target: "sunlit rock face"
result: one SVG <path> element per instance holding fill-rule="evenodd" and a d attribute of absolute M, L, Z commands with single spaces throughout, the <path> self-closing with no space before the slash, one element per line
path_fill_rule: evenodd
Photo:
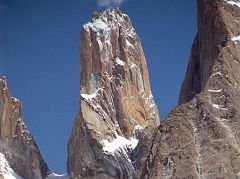
<path fill-rule="evenodd" d="M 240 89 L 240 5 L 239 1 L 211 0 L 198 0 L 198 31 L 193 44 L 191 56 L 184 81 L 182 87 L 179 99 L 180 106 L 173 110 L 162 124 L 157 132 L 161 132 L 158 148 L 153 161 L 147 171 L 142 175 L 146 178 L 205 178 L 212 179 L 219 178 L 234 179 L 240 177 L 240 109 L 240 97 L 239 93 Z"/>
<path fill-rule="evenodd" d="M 0 81 L 0 178 L 7 178 L 5 179 L 14 178 L 34 179 L 32 178 L 40 179 L 45 178 L 48 172 L 48 168 L 42 158 L 38 148 L 31 134 L 27 130 L 26 126 L 22 118 L 21 109 L 21 104 L 19 100 L 11 96 L 6 83 L 6 79 L 4 76 Z"/>
<path fill-rule="evenodd" d="M 136 175 L 133 152 L 138 143 L 138 137 L 145 127 L 155 128 L 159 126 L 159 118 L 157 108 L 150 89 L 149 78 L 146 61 L 139 37 L 133 27 L 129 17 L 118 9 L 109 9 L 101 13 L 94 13 L 91 22 L 84 25 L 81 31 L 81 78 L 80 87 L 81 95 L 79 112 L 74 124 L 71 136 L 68 145 L 68 159 L 67 168 L 68 174 L 75 178 L 134 178 Z"/>

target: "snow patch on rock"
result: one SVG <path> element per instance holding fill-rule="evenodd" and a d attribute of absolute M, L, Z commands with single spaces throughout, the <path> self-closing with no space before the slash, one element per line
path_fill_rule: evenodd
<path fill-rule="evenodd" d="M 13 101 L 16 103 L 20 103 L 20 100 L 14 97 L 12 97 Z"/>
<path fill-rule="evenodd" d="M 139 125 L 138 125 L 134 127 L 134 137 L 136 134 L 136 132 L 143 131 L 143 127 Z"/>
<path fill-rule="evenodd" d="M 4 179 L 23 179 L 23 178 L 19 176 L 19 175 L 15 173 L 13 169 L 9 166 L 8 161 L 6 159 L 4 154 L 0 153 L 0 176 L 3 176 Z"/>
<path fill-rule="evenodd" d="M 96 19 L 92 22 L 90 22 L 84 25 L 84 28 L 90 28 L 94 30 L 95 31 L 103 30 L 107 30 L 108 28 L 108 26 L 106 22 L 105 22 L 101 19 Z"/>
<path fill-rule="evenodd" d="M 130 63 L 130 69 L 138 68 L 137 67 L 137 65 L 135 63 L 131 62 Z"/>
<path fill-rule="evenodd" d="M 125 22 L 124 17 L 126 18 L 127 15 L 126 14 L 122 14 L 122 15 L 116 12 L 116 10 L 111 9 L 107 9 L 107 10 L 100 14 L 98 14 L 98 17 L 94 17 L 92 20 L 92 22 L 86 23 L 83 27 L 88 30 L 91 29 L 96 32 L 103 31 L 103 32 L 107 32 L 110 30 L 114 29 L 118 26 L 122 26 L 122 22 Z M 131 33 L 133 33 L 132 31 Z"/>
<path fill-rule="evenodd" d="M 219 75 L 220 76 L 224 75 L 220 72 L 217 72 L 213 74 L 212 73 L 211 77 Z"/>
<path fill-rule="evenodd" d="M 156 103 L 155 105 L 154 99 L 152 94 L 151 94 L 147 97 L 146 97 L 145 101 L 147 105 L 151 108 L 155 107 Z"/>
<path fill-rule="evenodd" d="M 104 153 L 113 155 L 114 156 L 116 152 L 123 152 L 125 156 L 127 156 L 128 159 L 128 153 L 130 151 L 132 151 L 137 147 L 139 140 L 138 141 L 136 134 L 144 130 L 143 129 L 142 126 L 138 125 L 137 124 L 134 128 L 133 132 L 134 136 L 132 138 L 128 139 L 122 136 L 119 136 L 117 132 L 115 130 L 111 131 L 114 132 L 115 138 L 114 140 L 110 142 L 107 140 L 102 140 L 101 143 L 103 147 L 102 150 L 103 148 Z M 127 160 L 131 161 L 130 160 L 130 159 Z"/>
<path fill-rule="evenodd" d="M 138 144 L 138 140 L 136 138 L 132 138 L 128 139 L 124 137 L 120 136 L 116 133 L 116 137 L 113 141 L 109 142 L 108 140 L 103 140 L 101 143 L 103 147 L 103 150 L 105 153 L 115 155 L 116 150 L 117 151 L 121 151 L 125 153 L 126 155 L 126 151 L 130 150 L 129 149 L 133 150 L 137 145 Z"/>
<path fill-rule="evenodd" d="M 90 101 L 96 98 L 99 91 L 103 89 L 100 88 L 98 89 L 93 93 L 91 94 L 81 94 L 81 97 L 88 101 Z"/>
<path fill-rule="evenodd" d="M 119 58 L 118 56 L 115 61 L 117 65 L 124 66 L 125 64 L 126 63 Z"/>
<path fill-rule="evenodd" d="M 217 90 L 209 89 L 208 91 L 210 92 L 217 93 L 221 92 L 223 90 L 221 89 Z"/>
<path fill-rule="evenodd" d="M 240 7 L 240 2 L 237 0 L 233 1 L 233 0 L 229 1 L 226 1 L 227 3 L 231 5 L 235 5 L 239 7 Z"/>
<path fill-rule="evenodd" d="M 130 47 L 134 47 L 126 38 L 126 44 L 128 48 Z"/>
<path fill-rule="evenodd" d="M 212 104 L 214 108 L 216 108 L 220 110 L 227 110 L 229 109 L 225 108 L 221 105 L 216 104 Z"/>
<path fill-rule="evenodd" d="M 240 36 L 235 36 L 230 39 L 234 42 L 235 42 L 235 44 L 240 41 Z"/>
<path fill-rule="evenodd" d="M 128 29 L 126 34 L 128 37 L 135 38 L 136 34 L 136 30 L 132 27 L 133 28 Z"/>

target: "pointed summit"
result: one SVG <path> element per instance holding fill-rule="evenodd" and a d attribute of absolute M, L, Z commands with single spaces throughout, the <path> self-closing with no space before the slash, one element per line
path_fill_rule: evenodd
<path fill-rule="evenodd" d="M 81 96 L 79 113 L 74 124 L 72 134 L 68 144 L 68 173 L 75 177 L 120 178 L 129 178 L 134 177 L 136 172 L 133 165 L 132 153 L 138 142 L 138 133 L 148 126 L 156 127 L 160 124 L 157 108 L 150 89 L 149 78 L 146 61 L 139 37 L 133 27 L 129 17 L 118 9 L 108 9 L 102 13 L 94 13 L 91 22 L 84 25 L 81 31 L 81 79 L 80 86 Z"/>

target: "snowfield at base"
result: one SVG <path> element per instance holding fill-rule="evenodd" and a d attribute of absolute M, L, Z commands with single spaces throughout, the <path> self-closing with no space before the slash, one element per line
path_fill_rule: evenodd
<path fill-rule="evenodd" d="M 46 179 L 69 179 L 68 175 L 66 174 L 60 175 L 53 173 L 52 174 L 47 176 Z"/>
<path fill-rule="evenodd" d="M 228 4 L 233 5 L 238 5 L 236 6 L 240 7 L 240 2 L 238 1 L 239 2 L 231 1 L 226 1 Z"/>
<path fill-rule="evenodd" d="M 23 179 L 23 178 L 16 174 L 13 169 L 9 166 L 8 161 L 6 159 L 4 154 L 0 153 L 0 175 L 2 175 L 4 179 Z"/>
<path fill-rule="evenodd" d="M 104 140 L 101 142 L 103 147 L 104 152 L 111 154 L 115 155 L 114 154 L 115 152 L 121 150 L 124 152 L 128 149 L 132 149 L 132 150 L 137 146 L 138 142 L 138 140 L 134 138 L 128 139 L 124 137 L 120 136 L 117 134 L 116 133 L 116 138 L 111 142 L 107 141 L 109 140 Z"/>

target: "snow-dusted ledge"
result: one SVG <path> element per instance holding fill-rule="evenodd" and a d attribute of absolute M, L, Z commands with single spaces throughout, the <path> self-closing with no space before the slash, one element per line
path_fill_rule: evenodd
<path fill-rule="evenodd" d="M 116 64 L 122 66 L 126 65 L 124 64 L 126 63 L 119 58 L 118 56 L 115 60 Z"/>
<path fill-rule="evenodd" d="M 223 89 L 216 90 L 214 89 L 209 89 L 208 91 L 210 92 L 217 93 L 221 92 Z"/>
<path fill-rule="evenodd" d="M 240 41 L 240 36 L 233 36 L 235 37 L 231 38 L 232 41 L 236 43 Z"/>
<path fill-rule="evenodd" d="M 234 0 L 228 1 L 230 0 L 226 0 L 227 3 L 231 5 L 238 5 L 236 6 L 240 7 L 240 1 L 238 0 L 232 1 Z"/>
<path fill-rule="evenodd" d="M 91 94 L 81 94 L 81 97 L 88 101 L 92 101 L 93 99 L 97 97 L 98 93 L 98 92 L 102 90 L 102 88 L 98 88 L 96 91 Z"/>

